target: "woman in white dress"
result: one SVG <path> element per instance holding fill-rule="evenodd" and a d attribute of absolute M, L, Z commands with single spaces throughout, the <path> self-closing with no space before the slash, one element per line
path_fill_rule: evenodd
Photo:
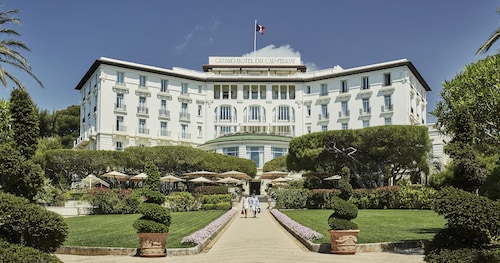
<path fill-rule="evenodd" d="M 245 216 L 246 219 L 247 216 L 247 212 L 250 205 L 250 200 L 247 194 L 243 197 L 243 201 L 242 214 L 246 215 Z"/>

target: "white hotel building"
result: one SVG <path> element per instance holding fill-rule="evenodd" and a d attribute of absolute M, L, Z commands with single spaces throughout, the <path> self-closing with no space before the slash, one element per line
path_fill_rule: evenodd
<path fill-rule="evenodd" d="M 74 145 L 74 149 L 119 150 L 132 146 L 184 145 L 255 160 L 259 173 L 265 162 L 287 153 L 290 138 L 313 132 L 330 130 L 351 129 L 393 124 L 404 125 L 426 125 L 426 93 L 431 89 L 412 63 L 405 59 L 347 69 L 337 66 L 328 69 L 308 72 L 299 57 L 209 57 L 209 63 L 203 66 L 203 72 L 179 68 L 167 69 L 106 58 L 96 59 L 76 87 L 81 97 L 81 113 L 80 136 Z"/>

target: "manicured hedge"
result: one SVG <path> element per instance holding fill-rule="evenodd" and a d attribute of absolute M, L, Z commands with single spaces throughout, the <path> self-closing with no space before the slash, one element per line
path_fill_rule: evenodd
<path fill-rule="evenodd" d="M 142 201 L 140 194 L 136 191 L 120 189 L 94 188 L 87 192 L 84 198 L 89 201 L 93 208 L 91 212 L 93 214 L 129 214 L 136 213 L 137 208 Z"/>
<path fill-rule="evenodd" d="M 10 243 L 23 245 L 34 248 L 46 252 L 53 252 L 64 243 L 67 235 L 68 228 L 62 217 L 59 214 L 49 211 L 38 205 L 30 203 L 27 199 L 15 196 L 11 194 L 0 192 L 0 238 Z"/>
<path fill-rule="evenodd" d="M 57 257 L 48 253 L 29 247 L 21 246 L 23 245 L 13 244 L 0 240 L 0 262 L 19 263 L 63 263 Z"/>
<path fill-rule="evenodd" d="M 196 201 L 192 194 L 188 192 L 173 192 L 168 195 L 166 199 L 166 207 L 170 209 L 170 211 L 174 212 L 178 212 L 193 211 L 198 210 L 199 205 Z"/>

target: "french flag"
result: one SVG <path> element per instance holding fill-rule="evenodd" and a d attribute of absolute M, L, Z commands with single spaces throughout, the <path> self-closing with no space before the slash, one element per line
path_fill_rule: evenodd
<path fill-rule="evenodd" d="M 256 25 L 256 31 L 263 35 L 264 33 L 264 26 L 257 24 Z"/>

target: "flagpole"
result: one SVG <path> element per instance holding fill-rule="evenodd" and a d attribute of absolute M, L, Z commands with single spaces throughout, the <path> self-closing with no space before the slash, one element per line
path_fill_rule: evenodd
<path fill-rule="evenodd" d="M 256 34 L 257 30 L 256 32 L 257 25 L 257 21 L 255 18 L 254 31 L 253 29 L 254 33 L 254 48 L 253 53 L 255 58 L 256 46 Z"/>

